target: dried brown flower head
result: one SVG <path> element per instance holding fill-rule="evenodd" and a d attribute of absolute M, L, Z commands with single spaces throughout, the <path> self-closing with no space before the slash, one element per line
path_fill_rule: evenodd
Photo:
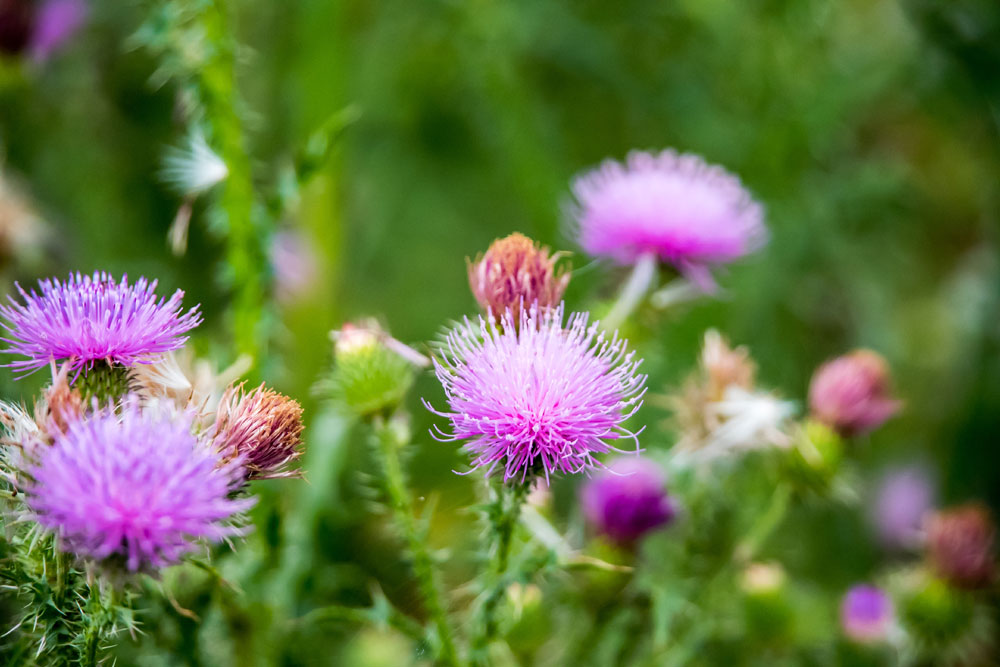
<path fill-rule="evenodd" d="M 300 472 L 288 470 L 288 465 L 301 455 L 302 434 L 303 428 L 301 407 L 295 400 L 268 389 L 263 384 L 247 393 L 242 384 L 228 387 L 220 402 L 214 426 L 211 433 L 214 446 L 229 458 L 239 456 L 243 459 L 247 479 L 263 479 L 295 476 Z"/>

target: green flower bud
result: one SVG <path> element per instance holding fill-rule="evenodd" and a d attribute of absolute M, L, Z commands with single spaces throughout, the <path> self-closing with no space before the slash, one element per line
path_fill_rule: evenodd
<path fill-rule="evenodd" d="M 391 412 L 403 399 L 414 380 L 414 370 L 411 361 L 403 357 L 395 347 L 401 344 L 393 340 L 376 326 L 360 326 L 345 324 L 341 331 L 333 333 L 335 361 L 334 369 L 321 389 L 352 412 L 360 416 L 370 416 L 380 413 Z"/>

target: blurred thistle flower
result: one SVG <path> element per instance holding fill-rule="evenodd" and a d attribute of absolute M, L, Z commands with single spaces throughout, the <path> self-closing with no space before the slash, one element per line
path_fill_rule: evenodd
<path fill-rule="evenodd" d="M 0 51 L 15 55 L 27 51 L 36 62 L 42 62 L 46 60 L 77 32 L 87 13 L 87 3 L 83 0 L 48 0 L 41 2 L 37 0 L 0 0 Z"/>
<path fill-rule="evenodd" d="M 922 535 L 923 522 L 927 513 L 933 509 L 935 501 L 934 479 L 925 467 L 918 465 L 908 465 L 895 468 L 886 473 L 879 482 L 872 508 L 872 521 L 880 540 L 884 546 L 895 549 L 904 548 L 911 548 L 917 545 Z"/>
<path fill-rule="evenodd" d="M 38 523 L 56 533 L 63 548 L 87 559 L 121 561 L 130 572 L 168 566 L 196 548 L 195 539 L 216 541 L 243 532 L 229 520 L 254 505 L 254 499 L 230 497 L 242 474 L 239 460 L 223 464 L 218 453 L 198 441 L 192 433 L 190 414 L 144 410 L 133 400 L 125 402 L 118 412 L 105 410 L 85 419 L 71 422 L 66 433 L 57 434 L 52 446 L 40 450 L 37 464 L 30 469 L 27 503 Z"/>
<path fill-rule="evenodd" d="M 413 382 L 415 366 L 429 366 L 430 360 L 411 348 L 391 337 L 373 320 L 366 320 L 357 324 L 345 323 L 340 331 L 330 332 L 334 343 L 334 367 L 330 375 L 317 385 L 318 391 L 329 396 L 357 415 L 366 417 L 393 410 L 403 399 Z"/>
<path fill-rule="evenodd" d="M 857 642 L 868 643 L 885 640 L 894 622 L 894 615 L 892 602 L 888 594 L 879 588 L 870 585 L 860 584 L 849 589 L 843 598 L 840 609 L 841 626 L 846 636 Z"/>
<path fill-rule="evenodd" d="M 581 503 L 584 515 L 595 529 L 615 542 L 624 545 L 631 545 L 650 532 L 668 524 L 676 516 L 676 510 L 666 491 L 663 471 L 657 464 L 648 459 L 630 456 L 617 458 L 584 484 L 581 491 Z"/>
<path fill-rule="evenodd" d="M 809 404 L 814 417 L 833 427 L 846 437 L 864 434 L 880 426 L 900 409 L 902 403 L 890 396 L 890 374 L 887 362 L 878 354 L 872 351 L 861 349 L 824 363 L 814 372 L 809 391 Z"/>
<path fill-rule="evenodd" d="M 88 4 L 83 0 L 48 0 L 40 5 L 35 16 L 35 24 L 30 47 L 32 58 L 37 62 L 45 62 L 76 33 L 85 20 L 88 10 Z"/>
<path fill-rule="evenodd" d="M 596 323 L 588 325 L 587 313 L 572 313 L 563 327 L 564 306 L 540 311 L 537 304 L 520 314 L 521 327 L 515 327 L 513 313 L 507 312 L 496 326 L 480 316 L 478 328 L 467 321 L 448 334 L 446 350 L 434 362 L 436 374 L 444 389 L 452 412 L 440 412 L 424 401 L 429 410 L 451 421 L 453 432 L 449 435 L 438 429 L 437 438 L 443 441 L 468 440 L 464 448 L 473 455 L 472 467 L 487 467 L 487 475 L 501 465 L 504 481 L 524 481 L 537 474 L 574 473 L 602 466 L 593 455 L 616 450 L 605 440 L 638 439 L 622 425 L 641 405 L 646 376 L 637 374 L 639 363 L 616 333 L 609 340 Z"/>
<path fill-rule="evenodd" d="M 642 256 L 654 255 L 661 261 L 674 265 L 679 271 L 704 290 L 715 289 L 709 267 L 729 263 L 758 249 L 768 240 L 761 206 L 753 200 L 738 178 L 720 167 L 709 165 L 700 156 L 677 153 L 670 149 L 657 153 L 633 151 L 624 164 L 609 159 L 599 167 L 578 177 L 572 185 L 575 201 L 572 211 L 577 222 L 579 243 L 589 254 L 608 257 L 621 264 L 636 264 Z"/>
<path fill-rule="evenodd" d="M 539 246 L 529 238 L 519 233 L 514 233 L 505 238 L 494 241 L 485 253 L 478 256 L 474 262 L 467 261 L 469 283 L 474 296 L 481 308 L 499 320 L 508 310 L 516 315 L 531 307 L 536 302 L 543 308 L 555 307 L 559 304 L 570 277 L 569 271 L 555 269 L 560 253 L 550 256 L 548 247 Z"/>
<path fill-rule="evenodd" d="M 301 455 L 303 423 L 301 406 L 292 399 L 266 388 L 263 383 L 255 389 L 245 393 L 242 384 L 230 387 L 220 402 L 211 436 L 214 448 L 222 454 L 225 461 L 235 458 L 242 461 L 246 479 L 269 479 L 296 476 L 301 472 L 288 469 L 288 465 Z"/>
<path fill-rule="evenodd" d="M 294 301 L 314 285 L 319 273 L 318 260 L 313 247 L 299 230 L 287 229 L 276 232 L 272 237 L 269 250 L 271 263 L 274 273 L 276 299 L 283 303 L 288 303 Z"/>
<path fill-rule="evenodd" d="M 206 192 L 225 179 L 228 175 L 228 168 L 225 163 L 209 146 L 203 133 L 198 129 L 194 129 L 186 136 L 184 145 L 179 147 L 171 146 L 166 149 L 160 174 L 162 181 L 180 195 L 195 196 Z"/>
<path fill-rule="evenodd" d="M 994 552 L 996 528 L 989 511 L 984 505 L 971 503 L 956 508 L 940 511 L 931 515 L 926 523 L 928 557 L 933 568 L 938 575 L 956 587 L 966 589 L 986 588 L 993 582 L 995 569 L 995 556 Z"/>
<path fill-rule="evenodd" d="M 1 326 L 9 332 L 9 338 L 2 338 L 10 345 L 1 352 L 29 357 L 6 365 L 26 374 L 48 365 L 53 360 L 68 360 L 73 371 L 92 367 L 98 362 L 128 366 L 151 362 L 155 356 L 181 347 L 188 338 L 183 335 L 202 321 L 196 305 L 184 314 L 180 306 L 184 291 L 177 290 L 169 300 L 158 298 L 154 291 L 158 282 L 141 277 L 130 286 L 125 275 L 117 284 L 109 273 L 96 272 L 92 275 L 70 274 L 69 280 L 47 279 L 39 281 L 40 293 L 26 292 L 18 285 L 24 304 L 8 296 L 9 304 L 0 307 Z"/>
<path fill-rule="evenodd" d="M 754 384 L 756 367 L 745 347 L 732 348 L 718 332 L 709 329 L 706 333 L 698 371 L 686 382 L 678 395 L 666 397 L 661 403 L 673 410 L 682 437 L 677 444 L 677 451 L 690 453 L 695 458 L 712 459 L 735 452 L 775 445 L 786 446 L 792 441 L 786 430 L 787 422 L 794 413 L 794 404 L 781 400 L 769 393 L 756 389 Z"/>

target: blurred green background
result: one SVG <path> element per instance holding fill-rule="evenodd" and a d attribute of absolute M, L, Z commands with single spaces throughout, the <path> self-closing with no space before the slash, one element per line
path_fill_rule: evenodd
<path fill-rule="evenodd" d="M 255 181 L 265 192 L 278 192 L 289 165 L 318 127 L 349 110 L 333 154 L 299 193 L 282 225 L 303 233 L 318 265 L 307 291 L 267 312 L 274 326 L 255 373 L 304 403 L 311 428 L 306 466 L 310 480 L 265 486 L 247 554 L 229 559 L 245 589 L 261 582 L 243 617 L 224 618 L 232 642 L 235 628 L 266 624 L 273 595 L 287 595 L 292 617 L 315 600 L 366 601 L 365 575 L 374 575 L 404 607 L 413 594 L 394 561 L 395 542 L 368 508 L 355 469 L 365 470 L 363 444 L 309 391 L 331 354 L 327 332 L 352 318 L 375 314 L 403 341 L 434 339 L 448 321 L 475 312 L 463 263 L 497 237 L 519 230 L 557 249 L 576 250 L 564 224 L 570 178 L 581 170 L 631 150 L 669 147 L 699 153 L 738 174 L 766 207 L 771 243 L 721 277 L 721 297 L 642 316 L 631 333 L 655 394 L 677 385 L 694 365 L 703 332 L 713 326 L 753 351 L 765 384 L 800 402 L 816 365 L 857 345 L 875 348 L 890 360 L 906 410 L 857 454 L 873 479 L 889 461 L 926 460 L 936 465 L 946 501 L 983 498 L 1000 508 L 1000 261 L 996 248 L 1000 199 L 1000 7 L 987 0 L 857 0 L 497 1 L 243 0 L 232 3 L 239 42 L 238 72 Z M 8 279 L 99 269 L 160 278 L 163 291 L 179 287 L 206 312 L 195 346 L 223 366 L 234 359 L 224 314 L 229 296 L 219 287 L 224 245 L 195 203 L 187 253 L 175 258 L 166 244 L 167 232 L 182 202 L 157 177 L 165 147 L 180 142 L 175 87 L 155 84 L 156 59 L 132 37 L 158 6 L 111 0 L 94 2 L 85 29 L 53 59 L 35 68 L 6 63 L 0 72 L 0 129 L 6 178 L 17 183 L 47 221 L 49 233 L 42 256 L 7 258 Z M 470 524 L 471 481 L 451 473 L 464 463 L 455 447 L 423 437 L 431 420 L 417 396 L 442 404 L 441 388 L 425 373 L 411 395 L 417 441 L 409 467 L 418 495 L 439 494 L 434 546 L 453 543 Z M 813 515 L 804 509 L 786 532 L 800 540 L 792 564 L 835 592 L 868 572 L 879 559 L 858 512 Z M 575 252 L 569 306 L 588 307 L 587 295 L 611 298 L 622 273 Z M 351 630 L 343 628 L 322 657 L 308 640 L 277 649 L 287 664 L 329 664 Z M 674 442 L 664 410 L 647 404 L 636 421 L 650 424 L 642 443 L 653 451 Z M 40 378 L 14 383 L 6 373 L 1 387 L 7 398 L 30 397 Z M 304 554 L 286 546 L 295 530 L 311 536 Z M 468 573 L 458 567 L 448 582 L 457 586 Z M 174 614 L 179 638 L 189 622 Z M 556 497 L 572 497 L 566 480 Z"/>

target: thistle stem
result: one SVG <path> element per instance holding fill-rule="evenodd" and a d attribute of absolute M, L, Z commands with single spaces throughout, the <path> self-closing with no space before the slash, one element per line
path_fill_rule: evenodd
<path fill-rule="evenodd" d="M 605 330 L 612 331 L 618 328 L 629 317 L 651 288 L 655 279 L 658 262 L 658 256 L 654 253 L 645 253 L 638 258 L 634 265 L 630 275 L 611 310 L 602 322 Z"/>
<path fill-rule="evenodd" d="M 398 452 L 407 440 L 401 429 L 393 428 L 392 424 L 383 419 L 375 419 L 374 426 L 377 449 L 385 476 L 385 486 L 395 519 L 401 529 L 408 544 L 413 560 L 413 571 L 429 615 L 436 630 L 439 643 L 438 665 L 457 665 L 458 661 L 451 623 L 444 605 L 435 574 L 433 563 L 415 517 L 412 499 L 406 485 L 405 476 Z"/>
<path fill-rule="evenodd" d="M 747 535 L 734 551 L 734 558 L 737 562 L 746 563 L 754 559 L 759 551 L 781 523 L 788 511 L 792 495 L 792 487 L 788 484 L 780 483 L 775 488 L 768 506 L 756 521 Z"/>
<path fill-rule="evenodd" d="M 516 484 L 512 486 L 503 485 L 497 492 L 497 497 L 489 509 L 490 527 L 489 538 L 494 545 L 491 572 L 492 581 L 486 593 L 479 615 L 475 636 L 472 643 L 473 664 L 485 664 L 485 653 L 498 634 L 496 613 L 503 598 L 508 584 L 507 575 L 514 532 L 524 503 L 530 490 L 530 484 Z"/>

